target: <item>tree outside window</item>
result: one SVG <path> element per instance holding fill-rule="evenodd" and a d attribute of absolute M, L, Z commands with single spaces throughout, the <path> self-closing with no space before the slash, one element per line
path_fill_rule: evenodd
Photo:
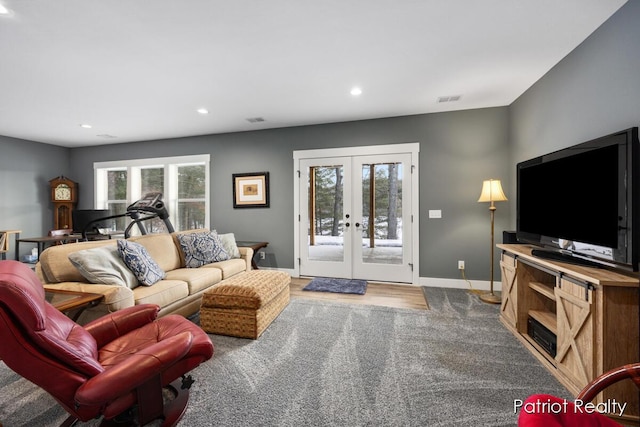
<path fill-rule="evenodd" d="M 191 229 L 196 229 L 205 227 L 206 197 L 206 171 L 204 165 L 190 165 L 186 166 L 178 166 L 178 186 L 177 217 L 176 222 L 182 230 Z"/>
<path fill-rule="evenodd" d="M 109 215 L 120 215 L 126 213 L 127 201 L 127 178 L 128 174 L 126 169 L 120 170 L 109 170 L 106 172 L 107 180 L 107 199 L 105 208 L 109 210 Z M 128 221 L 124 217 L 115 219 L 114 228 L 117 230 L 124 230 Z"/>

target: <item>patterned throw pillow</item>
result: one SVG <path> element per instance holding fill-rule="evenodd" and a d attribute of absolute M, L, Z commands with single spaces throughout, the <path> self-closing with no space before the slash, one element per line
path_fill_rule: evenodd
<path fill-rule="evenodd" d="M 134 242 L 130 242 L 121 238 L 117 243 L 119 253 L 124 262 L 137 278 L 141 285 L 150 286 L 165 278 L 166 274 L 157 263 L 153 260 L 144 246 Z"/>
<path fill-rule="evenodd" d="M 186 268 L 197 268 L 210 263 L 222 261 L 230 259 L 229 255 L 226 251 L 216 231 L 206 232 L 183 233 L 177 235 L 184 256 Z"/>

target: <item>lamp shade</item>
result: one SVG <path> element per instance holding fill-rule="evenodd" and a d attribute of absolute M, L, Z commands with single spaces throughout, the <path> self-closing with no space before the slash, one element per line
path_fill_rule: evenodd
<path fill-rule="evenodd" d="M 500 180 L 489 179 L 484 181 L 483 182 L 482 190 L 478 202 L 489 202 L 504 201 L 508 200 L 502 189 Z"/>

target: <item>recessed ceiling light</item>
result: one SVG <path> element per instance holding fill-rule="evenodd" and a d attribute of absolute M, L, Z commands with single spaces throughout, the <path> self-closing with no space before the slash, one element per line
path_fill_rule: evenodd
<path fill-rule="evenodd" d="M 209 113 L 209 111 L 205 108 L 200 108 L 196 111 L 200 114 L 205 115 Z"/>
<path fill-rule="evenodd" d="M 88 124 L 80 124 L 80 127 L 87 129 L 91 129 L 92 127 L 92 125 Z"/>
<path fill-rule="evenodd" d="M 5 7 L 6 6 L 0 5 L 0 15 L 4 15 L 9 14 L 9 10 Z"/>
<path fill-rule="evenodd" d="M 354 96 L 358 96 L 362 94 L 362 89 L 358 87 L 355 87 L 351 89 L 350 93 Z"/>

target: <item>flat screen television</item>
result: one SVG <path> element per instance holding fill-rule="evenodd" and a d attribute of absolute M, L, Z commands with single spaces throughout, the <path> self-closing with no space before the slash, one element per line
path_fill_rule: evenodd
<path fill-rule="evenodd" d="M 639 190 L 639 178 L 640 174 L 638 128 L 634 127 L 519 163 L 517 167 L 517 238 L 519 242 L 535 244 L 541 248 L 533 251 L 533 255 L 576 263 L 638 271 L 640 231 Z"/>

